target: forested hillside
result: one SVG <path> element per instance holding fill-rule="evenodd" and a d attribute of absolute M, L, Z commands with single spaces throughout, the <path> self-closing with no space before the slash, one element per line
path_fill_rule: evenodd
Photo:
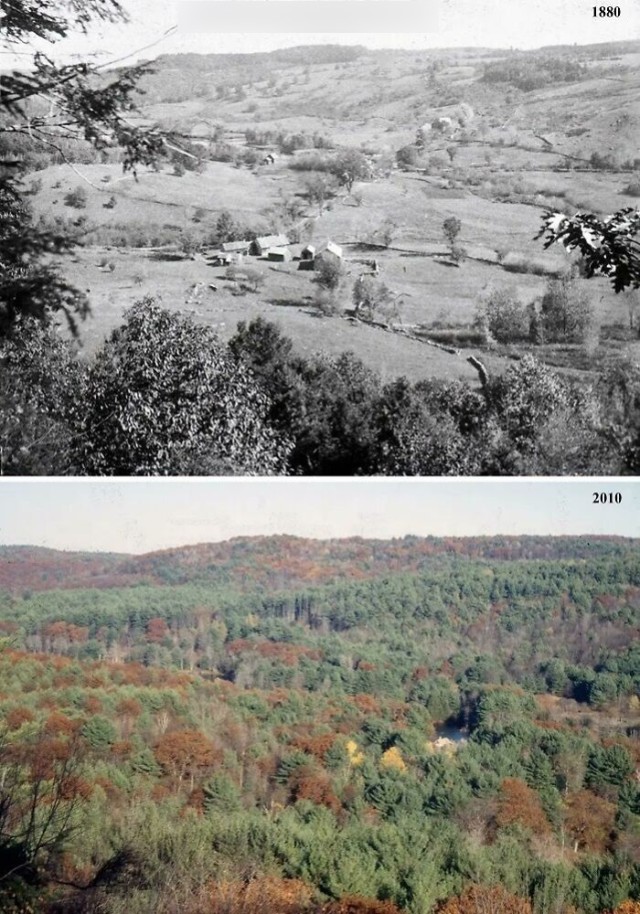
<path fill-rule="evenodd" d="M 283 535 L 267 537 L 238 537 L 224 542 L 199 544 L 134 556 L 103 553 L 77 553 L 27 546 L 0 547 L 0 590 L 45 590 L 61 588 L 122 586 L 139 583 L 165 584 L 207 581 L 211 583 L 231 582 L 244 589 L 302 582 L 327 581 L 339 578 L 370 577 L 396 571 L 420 570 L 439 556 L 461 556 L 492 559 L 570 558 L 579 559 L 621 554 L 631 543 L 622 537 L 546 537 L 524 536 L 445 538 L 408 536 L 394 540 L 348 539 L 319 541 Z"/>
<path fill-rule="evenodd" d="M 317 541 L 286 537 L 257 537 L 136 556 L 65 553 L 21 547 L 3 548 L 0 601 L 0 909 L 4 912 L 171 914 L 512 914 L 635 914 L 640 906 L 640 553 L 636 539 L 526 537 Z"/>

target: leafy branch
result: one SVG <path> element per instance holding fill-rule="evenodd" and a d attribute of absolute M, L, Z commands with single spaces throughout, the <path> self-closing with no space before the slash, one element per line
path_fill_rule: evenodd
<path fill-rule="evenodd" d="M 547 212 L 542 219 L 543 226 L 536 239 L 545 237 L 545 250 L 558 241 L 569 251 L 577 250 L 582 257 L 586 276 L 602 275 L 609 278 L 617 294 L 629 287 L 640 288 L 640 243 L 634 238 L 640 230 L 640 209 L 624 208 L 602 219 L 591 213 L 578 213 L 571 217 L 558 212 Z"/>

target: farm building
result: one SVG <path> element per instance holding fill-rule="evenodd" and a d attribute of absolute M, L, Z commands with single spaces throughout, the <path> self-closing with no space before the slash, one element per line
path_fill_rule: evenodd
<path fill-rule="evenodd" d="M 210 255 L 211 260 L 210 261 L 212 265 L 222 266 L 226 266 L 234 264 L 241 264 L 244 259 L 244 252 L 231 252 L 217 251 Z"/>
<path fill-rule="evenodd" d="M 248 252 L 250 247 L 250 242 L 247 240 L 226 242 L 221 245 L 221 251 L 225 253 L 240 253 L 244 254 Z"/>
<path fill-rule="evenodd" d="M 269 249 L 285 247 L 291 243 L 286 235 L 279 235 L 273 235 L 258 237 L 251 242 L 249 248 L 249 253 L 255 256 L 264 256 Z"/>
<path fill-rule="evenodd" d="M 270 248 L 266 254 L 268 260 L 278 262 L 287 262 L 292 260 L 292 255 L 288 248 L 284 247 L 280 247 L 276 248 Z"/>
<path fill-rule="evenodd" d="M 470 124 L 475 118 L 474 109 L 468 104 L 463 102 L 456 105 L 441 106 L 432 110 L 432 119 L 416 129 L 416 145 L 423 146 L 433 133 L 452 133 Z"/>
<path fill-rule="evenodd" d="M 329 240 L 315 255 L 315 261 L 321 261 L 325 259 L 342 259 L 343 254 L 340 246 Z"/>
<path fill-rule="evenodd" d="M 301 256 L 301 261 L 312 261 L 314 258 L 316 253 L 316 249 L 314 245 L 308 244 L 302 249 Z"/>

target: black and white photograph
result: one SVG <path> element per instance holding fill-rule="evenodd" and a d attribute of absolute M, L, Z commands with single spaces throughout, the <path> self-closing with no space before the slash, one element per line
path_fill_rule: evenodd
<path fill-rule="evenodd" d="M 636 0 L 608 7 L 566 0 L 550 3 L 392 0 L 181 2 L 158 0 L 8 0 L 3 6 L 0 265 L 0 470 L 3 476 L 148 475 L 435 476 L 636 475 L 640 467 L 640 13 Z"/>

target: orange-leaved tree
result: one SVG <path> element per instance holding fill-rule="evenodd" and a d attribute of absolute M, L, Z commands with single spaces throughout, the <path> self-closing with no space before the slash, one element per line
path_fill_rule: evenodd
<path fill-rule="evenodd" d="M 321 914 L 401 914 L 400 910 L 392 901 L 381 901 L 360 896 L 345 896 L 339 900 L 330 902 L 322 907 Z"/>
<path fill-rule="evenodd" d="M 213 883 L 210 888 L 210 903 L 205 907 L 206 914 L 275 914 L 299 914 L 309 908 L 312 895 L 310 888 L 301 880 L 284 878 L 273 875 L 256 875 L 251 878 L 242 880 L 236 879 Z"/>
<path fill-rule="evenodd" d="M 614 805 L 608 801 L 585 789 L 569 795 L 566 803 L 565 826 L 573 842 L 573 849 L 576 854 L 580 850 L 586 850 L 598 853 L 606 850 L 611 842 L 615 819 L 616 809 Z"/>
<path fill-rule="evenodd" d="M 160 737 L 155 746 L 154 752 L 156 760 L 165 772 L 176 782 L 179 789 L 184 779 L 189 777 L 190 783 L 190 789 L 193 790 L 196 776 L 204 773 L 214 765 L 220 758 L 221 754 L 209 739 L 200 731 L 196 729 L 183 729 L 169 732 Z"/>
<path fill-rule="evenodd" d="M 508 892 L 502 885 L 490 885 L 475 884 L 467 887 L 461 895 L 450 898 L 438 907 L 438 914 L 532 914 L 532 908 L 529 900 Z"/>
<path fill-rule="evenodd" d="M 517 824 L 521 825 L 537 835 L 545 835 L 549 833 L 550 826 L 542 807 L 538 794 L 523 781 L 517 778 L 506 778 L 502 782 L 495 819 L 497 826 L 502 827 Z"/>

